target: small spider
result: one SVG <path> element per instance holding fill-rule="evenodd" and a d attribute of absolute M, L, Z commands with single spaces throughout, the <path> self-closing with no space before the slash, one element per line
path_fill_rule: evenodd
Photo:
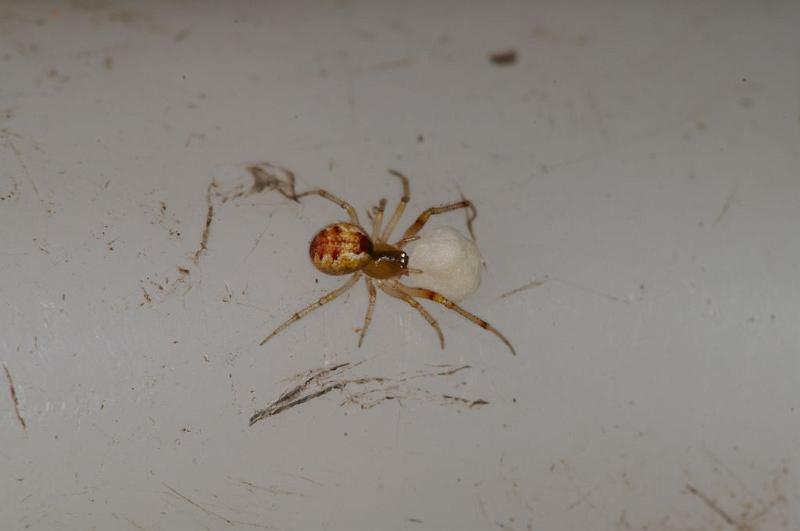
<path fill-rule="evenodd" d="M 471 223 L 475 216 L 475 206 L 467 199 L 424 210 L 396 243 L 389 243 L 388 239 L 403 213 L 410 198 L 409 180 L 399 172 L 389 170 L 390 174 L 402 180 L 403 196 L 385 227 L 381 230 L 386 202 L 385 197 L 368 214 L 372 221 L 372 236 L 360 224 L 356 210 L 348 203 L 323 189 L 313 189 L 298 194 L 294 190 L 294 175 L 291 171 L 268 164 L 248 168 L 257 183 L 271 178 L 278 191 L 286 197 L 296 201 L 305 196 L 318 195 L 331 201 L 347 211 L 350 221 L 333 223 L 320 230 L 311 241 L 309 250 L 311 262 L 321 272 L 331 275 L 351 275 L 347 282 L 322 297 L 317 301 L 298 311 L 261 341 L 262 345 L 292 324 L 319 307 L 332 301 L 350 289 L 364 276 L 369 298 L 369 303 L 357 344 L 360 348 L 372 318 L 377 295 L 376 286 L 384 292 L 409 304 L 434 328 L 439 337 L 441 347 L 444 348 L 444 337 L 438 323 L 415 298 L 428 299 L 456 312 L 496 336 L 516 355 L 513 346 L 500 332 L 487 322 L 465 310 L 444 296 L 429 289 L 408 286 L 398 281 L 401 276 L 422 272 L 408 267 L 409 257 L 403 249 L 407 243 L 420 239 L 417 235 L 431 216 L 459 209 L 470 209 L 467 224 L 472 234 Z M 264 168 L 280 169 L 287 175 L 287 182 L 280 182 Z"/>

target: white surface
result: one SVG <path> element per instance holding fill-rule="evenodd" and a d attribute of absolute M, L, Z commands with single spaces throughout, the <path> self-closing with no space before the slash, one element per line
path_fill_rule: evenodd
<path fill-rule="evenodd" d="M 421 273 L 413 274 L 406 282 L 412 285 L 435 290 L 450 299 L 457 302 L 475 293 L 480 285 L 482 261 L 477 245 L 452 227 L 445 226 L 433 228 L 424 232 L 410 251 L 409 267 L 419 269 Z"/>
<path fill-rule="evenodd" d="M 795 2 L 522 2 L 130 3 L 77 0 L 65 3 L 4 3 L 0 8 L 0 272 L 0 355 L 13 376 L 27 430 L 21 429 L 4 382 L 0 394 L 0 520 L 4 529 L 374 529 L 793 529 L 800 526 L 799 426 L 800 206 L 800 6 Z M 207 253 L 193 264 L 207 213 L 207 188 L 214 178 L 222 191 L 247 184 L 246 164 L 272 159 L 298 172 L 298 187 L 322 186 L 347 198 L 362 212 L 383 196 L 397 201 L 401 192 L 387 167 L 411 176 L 412 199 L 404 226 L 423 208 L 467 195 L 477 206 L 476 233 L 489 268 L 481 289 L 463 305 L 494 323 L 518 348 L 513 358 L 494 337 L 441 308 L 429 308 L 442 324 L 448 347 L 441 352 L 432 329 L 408 306 L 382 295 L 362 350 L 355 345 L 367 301 L 364 287 L 312 314 L 260 349 L 256 342 L 291 313 L 342 282 L 316 274 L 307 257 L 308 238 L 342 212 L 318 198 L 294 204 L 273 191 L 217 203 Z M 454 375 L 415 379 L 398 399 L 362 410 L 336 391 L 248 427 L 249 416 L 285 391 L 289 375 L 333 363 L 362 360 L 360 374 L 394 378 L 438 364 L 471 365 Z M 500 68 L 487 61 L 488 53 L 512 47 L 520 52 L 517 64 Z M 442 393 L 490 402 L 472 408 L 435 399 Z M 501 298 L 503 294 L 534 281 L 545 283 Z"/>

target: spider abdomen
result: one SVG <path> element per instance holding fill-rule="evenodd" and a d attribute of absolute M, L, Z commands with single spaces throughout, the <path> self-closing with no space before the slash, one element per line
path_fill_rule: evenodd
<path fill-rule="evenodd" d="M 340 222 L 327 226 L 318 232 L 311 241 L 309 251 L 311 261 L 316 268 L 324 273 L 332 275 L 340 275 L 349 274 L 362 269 L 372 260 L 371 256 L 373 245 L 367 233 L 360 227 L 350 223 Z"/>

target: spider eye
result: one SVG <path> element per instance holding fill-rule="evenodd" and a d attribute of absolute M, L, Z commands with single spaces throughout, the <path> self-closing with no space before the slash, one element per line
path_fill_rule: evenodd
<path fill-rule="evenodd" d="M 409 256 L 407 253 L 403 251 L 400 256 L 400 261 L 403 268 L 407 268 L 409 261 Z"/>

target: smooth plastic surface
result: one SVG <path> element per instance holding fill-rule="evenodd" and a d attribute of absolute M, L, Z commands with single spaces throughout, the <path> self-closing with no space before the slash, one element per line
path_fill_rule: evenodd
<path fill-rule="evenodd" d="M 0 314 L 0 381 L 0 526 L 4 530 L 200 530 L 204 529 L 453 530 L 574 530 L 797 529 L 800 525 L 800 230 L 800 31 L 798 2 L 422 2 L 130 2 L 75 0 L 67 2 L 3 2 L 0 11 Z M 319 196 L 294 202 L 249 175 L 247 166 L 267 160 L 295 171 L 298 191 L 320 186 L 352 203 L 366 224 L 366 211 L 386 196 L 390 213 L 402 192 L 389 167 L 410 176 L 411 202 L 394 235 L 398 236 L 424 208 L 469 197 L 479 210 L 474 229 L 488 267 L 480 288 L 462 306 L 491 322 L 514 343 L 516 358 L 490 334 L 436 304 L 421 303 L 442 325 L 447 348 L 414 308 L 379 291 L 374 319 L 361 349 L 355 347 L 368 302 L 363 282 L 260 347 L 259 341 L 290 315 L 346 281 L 318 273 L 308 259 L 308 240 L 322 227 L 347 213 Z M 464 223 L 462 212 L 432 218 L 430 228 Z"/>

